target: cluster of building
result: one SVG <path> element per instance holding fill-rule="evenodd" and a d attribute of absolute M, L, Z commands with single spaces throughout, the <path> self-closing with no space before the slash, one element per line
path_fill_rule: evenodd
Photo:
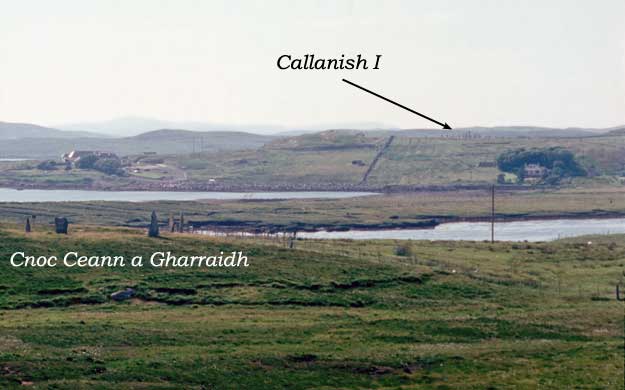
<path fill-rule="evenodd" d="M 548 168 L 545 167 L 539 164 L 535 164 L 531 163 L 533 164 L 525 164 L 524 167 L 524 174 L 526 178 L 541 178 L 547 175 L 549 171 Z"/>
<path fill-rule="evenodd" d="M 542 178 L 549 173 L 549 169 L 539 164 L 533 163 L 525 163 L 523 171 L 524 177 L 529 178 Z M 478 168 L 491 168 L 497 167 L 497 163 L 494 161 L 482 161 L 478 163 Z"/>
<path fill-rule="evenodd" d="M 120 159 L 115 153 L 98 151 L 88 151 L 72 150 L 71 152 L 63 154 L 61 157 L 62 161 L 66 163 L 70 163 L 74 164 L 78 162 L 82 158 L 89 156 L 95 156 L 99 159 L 106 158 Z"/>

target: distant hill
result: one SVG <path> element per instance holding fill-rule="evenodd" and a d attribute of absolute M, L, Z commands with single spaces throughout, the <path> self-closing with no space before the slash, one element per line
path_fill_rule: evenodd
<path fill-rule="evenodd" d="M 471 127 L 458 129 L 455 131 L 460 131 L 469 132 L 486 136 L 505 137 L 545 138 L 576 137 L 581 137 L 590 136 L 607 133 L 608 129 L 578 128 L 557 128 L 526 126 L 497 126 L 495 127 Z"/>
<path fill-rule="evenodd" d="M 416 129 L 391 130 L 387 129 L 367 130 L 345 129 L 333 129 L 320 132 L 306 133 L 295 136 L 278 138 L 264 147 L 271 149 L 306 150 L 325 149 L 354 148 L 369 147 L 379 145 L 382 140 L 390 136 L 403 137 L 453 137 L 473 135 L 482 137 L 539 139 L 576 138 L 616 135 L 625 134 L 625 126 L 602 129 L 584 128 L 567 128 L 563 129 L 526 126 L 498 126 L 496 127 L 476 127 L 456 128 L 452 130 Z"/>
<path fill-rule="evenodd" d="M 399 137 L 430 137 L 476 135 L 480 137 L 497 137 L 539 139 L 552 139 L 578 137 L 599 136 L 625 132 L 625 126 L 603 129 L 579 128 L 568 128 L 564 129 L 523 126 L 470 127 L 451 130 L 417 129 L 395 130 L 391 129 L 357 130 L 329 130 L 320 132 L 306 133 L 294 137 L 263 135 L 237 131 L 192 131 L 188 129 L 170 128 L 162 128 L 123 138 L 114 138 L 87 132 L 75 131 L 66 131 L 30 124 L 0 122 L 0 158 L 31 158 L 35 159 L 58 158 L 61 154 L 76 149 L 110 151 L 122 156 L 145 153 L 181 155 L 200 152 L 230 151 L 261 148 L 297 151 L 358 150 L 375 149 L 384 143 L 384 139 L 392 135 Z"/>
<path fill-rule="evenodd" d="M 8 140 L 28 138 L 66 138 L 89 137 L 105 137 L 105 136 L 98 134 L 80 131 L 64 131 L 52 128 L 26 123 L 22 123 L 0 122 L 0 140 Z"/>
<path fill-rule="evenodd" d="M 227 131 L 213 131 L 203 132 L 178 129 L 161 129 L 140 134 L 136 136 L 119 139 L 122 143 L 126 144 L 129 148 L 120 146 L 116 148 L 127 152 L 122 154 L 131 154 L 148 151 L 167 154 L 187 154 L 192 152 L 209 151 L 221 151 L 251 149 L 256 149 L 275 139 L 273 136 L 255 134 L 243 132 Z"/>
<path fill-rule="evenodd" d="M 161 129 L 147 132 L 131 137 L 124 138 L 145 141 L 161 141 L 166 140 L 170 141 L 199 140 L 210 140 L 211 144 L 222 143 L 227 144 L 233 141 L 242 142 L 255 146 L 259 146 L 276 137 L 243 132 L 229 131 L 210 131 L 206 132 L 192 131 L 181 129 Z"/>
<path fill-rule="evenodd" d="M 614 176 L 608 180 L 619 181 L 614 177 L 625 175 L 625 135 L 615 135 L 600 131 L 569 129 L 554 132 L 539 128 L 497 129 L 511 131 L 518 137 L 456 137 L 469 130 L 451 131 L 430 130 L 436 137 L 424 138 L 419 130 L 384 131 L 331 130 L 317 133 L 277 139 L 256 150 L 248 150 L 235 153 L 206 154 L 200 159 L 177 155 L 169 161 L 183 169 L 193 165 L 187 172 L 189 179 L 200 182 L 206 178 L 216 178 L 221 184 L 243 186 L 254 184 L 290 188 L 325 188 L 340 189 L 344 185 L 386 186 L 391 185 L 425 186 L 478 184 L 482 185 L 495 183 L 500 172 L 495 163 L 500 154 L 517 149 L 562 148 L 572 153 L 582 168 L 589 173 L 588 177 L 578 180 L 592 180 L 597 176 Z M 494 129 L 482 129 L 488 134 L 492 134 Z"/>
<path fill-rule="evenodd" d="M 122 117 L 109 120 L 58 125 L 60 129 L 75 131 L 94 131 L 100 133 L 118 137 L 129 137 L 160 129 L 182 129 L 199 132 L 217 132 L 230 131 L 249 132 L 263 134 L 271 134 L 286 130 L 286 128 L 279 126 L 263 124 L 256 125 L 254 124 L 238 125 L 191 121 L 171 121 L 148 118 L 130 116 L 128 117 Z"/>
<path fill-rule="evenodd" d="M 367 136 L 364 131 L 348 130 L 327 130 L 327 131 L 290 137 L 279 138 L 264 146 L 267 149 L 277 149 L 297 151 L 310 151 L 360 149 L 373 149 L 383 142 L 384 138 Z"/>
<path fill-rule="evenodd" d="M 88 137 L 66 138 L 31 138 L 7 139 L 0 143 L 0 157 L 5 158 L 13 157 L 18 158 L 49 159 L 56 159 L 62 154 L 74 149 L 85 150 L 98 150 L 112 152 L 121 156 L 139 154 L 149 152 L 161 154 L 189 154 L 194 152 L 211 151 L 224 151 L 248 149 L 256 149 L 273 140 L 275 137 L 239 132 L 196 132 L 185 130 L 173 130 L 165 129 L 144 133 L 136 136 L 123 138 L 102 138 Z"/>
<path fill-rule="evenodd" d="M 423 129 L 383 130 L 365 130 L 364 132 L 369 136 L 387 136 L 391 135 L 413 137 L 439 137 L 442 135 L 459 136 L 471 134 L 486 137 L 527 138 L 557 138 L 594 136 L 609 133 L 613 128 L 604 129 L 584 128 L 556 128 L 525 126 L 506 126 L 484 127 L 473 127 L 455 128 L 452 130 Z"/>
<path fill-rule="evenodd" d="M 621 135 L 625 134 L 625 126 L 619 126 L 621 127 L 616 127 L 611 129 L 609 132 L 609 134 L 617 135 Z"/>
<path fill-rule="evenodd" d="M 131 116 L 108 120 L 57 125 L 57 128 L 74 131 L 90 131 L 120 137 L 128 137 L 159 129 L 183 129 L 192 131 L 205 132 L 233 131 L 284 136 L 293 136 L 336 128 L 367 129 L 397 129 L 397 126 L 374 122 L 328 123 L 321 123 L 309 126 L 299 126 L 289 127 L 280 125 L 266 124 L 232 124 L 191 121 L 173 121 Z"/>

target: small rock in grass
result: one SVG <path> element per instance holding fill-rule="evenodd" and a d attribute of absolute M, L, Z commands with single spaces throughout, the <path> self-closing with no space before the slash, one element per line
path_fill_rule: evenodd
<path fill-rule="evenodd" d="M 120 291 L 115 292 L 111 294 L 110 298 L 116 301 L 122 301 L 130 298 L 135 295 L 135 290 L 131 288 L 127 288 L 127 289 Z"/>

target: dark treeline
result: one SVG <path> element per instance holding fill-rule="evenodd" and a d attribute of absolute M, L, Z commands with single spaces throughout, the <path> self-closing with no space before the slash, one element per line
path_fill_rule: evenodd
<path fill-rule="evenodd" d="M 560 178 L 564 177 L 583 176 L 587 174 L 584 168 L 576 161 L 575 156 L 571 151 L 558 147 L 547 148 L 517 149 L 504 152 L 497 159 L 498 168 L 502 171 L 519 174 L 521 175 L 526 164 L 538 164 L 550 170 L 549 175 Z"/>

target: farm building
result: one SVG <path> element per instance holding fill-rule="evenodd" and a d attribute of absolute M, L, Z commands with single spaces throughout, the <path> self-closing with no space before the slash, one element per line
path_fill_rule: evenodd
<path fill-rule="evenodd" d="M 118 156 L 114 153 L 98 151 L 86 151 L 72 150 L 71 152 L 63 154 L 61 158 L 65 162 L 76 163 L 82 158 L 87 156 L 94 155 L 99 158 L 111 158 L 118 159 Z"/>
<path fill-rule="evenodd" d="M 526 177 L 531 178 L 539 178 L 545 176 L 545 175 L 548 171 L 549 170 L 545 167 L 538 164 L 525 164 L 524 169 L 524 173 Z"/>

